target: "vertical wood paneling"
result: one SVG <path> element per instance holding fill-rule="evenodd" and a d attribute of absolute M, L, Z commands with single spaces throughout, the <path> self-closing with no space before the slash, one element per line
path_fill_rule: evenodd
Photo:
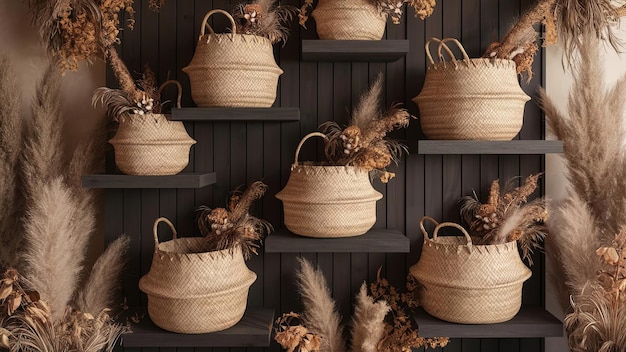
<path fill-rule="evenodd" d="M 129 267 L 125 275 L 125 293 L 130 305 L 145 304 L 137 287 L 138 279 L 149 269 L 152 252 L 152 223 L 159 216 L 166 216 L 174 222 L 182 236 L 197 233 L 194 221 L 194 209 L 203 204 L 212 207 L 224 206 L 231 190 L 256 180 L 263 180 L 269 187 L 267 194 L 252 211 L 278 228 L 282 226 L 282 204 L 273 196 L 286 184 L 296 145 L 305 134 L 318 129 L 319 124 L 333 120 L 344 126 L 349 116 L 348 112 L 379 72 L 385 73 L 384 99 L 385 105 L 400 101 L 414 116 L 419 116 L 419 109 L 411 100 L 421 89 L 427 64 L 423 44 L 431 37 L 454 37 L 460 39 L 471 58 L 479 56 L 491 42 L 502 37 L 510 25 L 533 1 L 529 0 L 439 0 L 433 15 L 425 21 L 415 18 L 411 8 L 398 26 L 388 22 L 385 39 L 409 39 L 411 48 L 407 57 L 391 63 L 365 63 L 299 62 L 301 39 L 316 39 L 314 20 L 308 21 L 308 30 L 292 24 L 291 36 L 285 46 L 275 45 L 276 60 L 285 72 L 281 77 L 275 106 L 300 107 L 302 120 L 295 122 L 187 122 L 187 130 L 198 142 L 192 149 L 190 164 L 185 171 L 213 171 L 217 173 L 217 183 L 204 189 L 124 190 L 108 190 L 106 194 L 105 235 L 108 242 L 123 232 L 132 236 Z M 484 200 L 491 180 L 519 175 L 523 177 L 543 170 L 543 156 L 411 155 L 403 157 L 400 166 L 389 168 L 398 175 L 386 186 L 375 180 L 373 184 L 385 197 L 377 203 L 377 228 L 399 228 L 412 240 L 410 254 L 308 253 L 302 255 L 322 268 L 345 323 L 351 315 L 354 295 L 364 280 L 374 281 L 378 267 L 383 266 L 383 275 L 399 288 L 403 286 L 408 267 L 416 262 L 421 249 L 422 239 L 418 223 L 423 214 L 442 220 L 459 221 L 457 198 L 475 191 Z M 191 60 L 198 37 L 202 18 L 212 8 L 232 9 L 238 0 L 168 1 L 158 14 L 147 10 L 147 0 L 137 1 L 137 23 L 134 31 L 124 31 L 120 52 L 132 74 L 142 72 L 144 64 L 149 63 L 161 82 L 168 78 L 177 78 L 184 87 L 183 106 L 192 107 L 188 76 L 181 71 Z M 272 307 L 278 312 L 301 309 L 293 278 L 298 265 L 297 254 L 266 254 L 262 251 L 247 264 L 259 277 L 250 290 L 249 305 Z M 445 350 L 449 352 L 506 351 L 540 351 L 543 347 L 542 339 L 454 339 Z M 533 276 L 524 286 L 524 304 L 541 304 L 543 300 L 543 256 L 536 254 Z M 541 114 L 536 102 L 527 103 L 520 139 L 542 139 L 544 134 Z M 532 67 L 535 75 L 530 83 L 522 82 L 522 88 L 532 97 L 543 80 L 542 67 L 543 53 L 539 52 Z M 397 140 L 412 140 L 423 137 L 418 120 L 412 120 L 408 128 L 391 134 Z M 310 141 L 303 150 L 300 160 L 323 160 L 320 141 Z M 224 32 L 229 25 L 224 16 L 216 16 L 210 22 L 217 32 Z M 247 349 L 195 349 L 195 352 L 239 352 Z M 273 342 L 271 348 L 246 351 L 279 351 L 278 346 Z M 280 3 L 299 6 L 299 0 L 285 0 Z M 163 225 L 162 236 L 169 239 L 169 231 Z M 174 100 L 171 88 L 164 98 Z M 109 85 L 116 85 L 109 73 Z M 191 352 L 191 349 L 177 349 L 178 352 Z M 163 352 L 174 352 L 174 349 L 159 349 Z"/>

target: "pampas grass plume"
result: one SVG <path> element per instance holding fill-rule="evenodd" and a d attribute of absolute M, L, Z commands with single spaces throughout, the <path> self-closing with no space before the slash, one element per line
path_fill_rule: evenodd
<path fill-rule="evenodd" d="M 311 263 L 303 258 L 299 258 L 301 267 L 297 275 L 300 294 L 305 308 L 302 317 L 304 324 L 311 332 L 320 336 L 321 338 L 320 352 L 341 352 L 345 351 L 344 339 L 342 334 L 343 330 L 341 323 L 341 318 L 338 313 L 322 272 L 320 269 L 314 269 Z"/>
<path fill-rule="evenodd" d="M 387 314 L 391 309 L 389 305 L 386 301 L 382 300 L 375 302 L 373 298 L 367 294 L 367 285 L 363 283 L 357 296 L 355 310 L 353 315 L 352 330 L 352 352 L 377 352 L 377 346 L 383 335 L 385 326 L 384 319 Z"/>
<path fill-rule="evenodd" d="M 353 110 L 352 115 L 351 125 L 359 127 L 361 131 L 367 131 L 369 128 L 372 122 L 380 117 L 382 113 L 380 109 L 383 84 L 383 74 L 379 73 L 376 79 L 369 90 L 364 93 L 359 100 L 359 102 Z"/>

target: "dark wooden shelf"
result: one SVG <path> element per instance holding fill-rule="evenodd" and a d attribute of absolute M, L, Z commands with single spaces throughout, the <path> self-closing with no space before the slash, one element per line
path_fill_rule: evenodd
<path fill-rule="evenodd" d="M 406 253 L 410 252 L 410 243 L 409 239 L 397 230 L 381 229 L 373 229 L 362 235 L 353 237 L 335 238 L 312 238 L 295 235 L 284 228 L 274 233 L 272 233 L 265 239 L 265 252 L 333 252 L 354 253 L 358 252 L 367 253 L 381 252 L 392 253 Z"/>
<path fill-rule="evenodd" d="M 130 347 L 143 348 L 154 347 L 173 348 L 196 347 L 269 347 L 271 331 L 274 317 L 274 310 L 262 308 L 248 308 L 241 321 L 231 328 L 218 332 L 203 334 L 180 334 L 167 331 L 156 326 L 146 315 L 139 324 L 132 326 L 133 333 L 122 335 L 121 343 L 122 347 Z"/>
<path fill-rule="evenodd" d="M 554 140 L 522 140 L 500 141 L 447 140 L 418 140 L 416 145 L 409 146 L 410 151 L 420 154 L 538 154 L 559 153 L 563 153 L 563 145 L 562 141 Z"/>
<path fill-rule="evenodd" d="M 226 121 L 296 121 L 300 120 L 300 112 L 299 108 L 286 107 L 266 108 L 207 108 L 196 107 L 190 108 L 172 109 L 171 120 L 182 121 L 203 121 L 207 122 Z"/>
<path fill-rule="evenodd" d="M 418 326 L 419 335 L 423 337 L 479 338 L 522 338 L 545 337 L 560 337 L 563 333 L 563 324 L 558 319 L 548 312 L 543 307 L 531 306 L 523 306 L 518 314 L 511 320 L 507 322 L 494 324 L 475 325 L 469 324 L 458 324 L 443 321 L 429 315 L 421 308 L 412 313 L 413 317 Z"/>
<path fill-rule="evenodd" d="M 180 173 L 182 174 L 163 176 L 138 176 L 118 174 L 103 174 L 85 175 L 82 179 L 82 186 L 85 188 L 174 188 L 200 188 L 216 183 L 216 173 Z"/>
<path fill-rule="evenodd" d="M 367 62 L 376 61 L 391 62 L 395 61 L 405 56 L 409 51 L 409 40 L 302 40 L 302 61 L 336 61 Z"/>

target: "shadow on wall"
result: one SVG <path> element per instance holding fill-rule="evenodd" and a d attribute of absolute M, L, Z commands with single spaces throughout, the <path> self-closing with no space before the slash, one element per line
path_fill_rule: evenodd
<path fill-rule="evenodd" d="M 25 118 L 31 118 L 31 104 L 38 82 L 48 65 L 48 59 L 45 51 L 39 40 L 37 31 L 31 24 L 31 19 L 25 1 L 7 0 L 0 0 L 0 13 L 6 14 L 0 22 L 0 41 L 1 45 L 0 54 L 6 55 L 10 58 L 21 89 L 23 110 Z M 104 62 L 98 60 L 92 65 L 82 64 L 77 72 L 67 72 L 63 78 L 61 86 L 61 111 L 66 121 L 65 136 L 68 142 L 68 147 L 73 148 L 81 138 L 91 133 L 97 126 L 104 116 L 104 111 L 94 109 L 91 105 L 91 96 L 96 87 L 105 86 L 105 69 Z M 103 238 L 101 233 L 93 237 L 89 249 L 88 260 L 93 261 L 103 249 Z"/>

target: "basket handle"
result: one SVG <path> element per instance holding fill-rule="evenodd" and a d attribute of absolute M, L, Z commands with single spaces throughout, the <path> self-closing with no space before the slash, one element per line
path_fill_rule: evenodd
<path fill-rule="evenodd" d="M 176 239 L 177 237 L 177 232 L 174 226 L 168 219 L 164 217 L 159 217 L 161 218 L 156 219 L 153 226 L 153 231 L 155 246 L 155 250 L 159 249 L 158 248 L 159 242 L 158 233 L 157 231 L 159 223 L 164 222 L 169 226 L 172 232 L 172 239 Z"/>
<path fill-rule="evenodd" d="M 441 61 L 443 61 L 442 48 L 446 51 L 451 58 L 455 65 L 457 60 L 455 56 L 450 49 L 446 44 L 446 42 L 453 42 L 458 48 L 461 52 L 463 56 L 463 60 L 469 65 L 471 61 L 463 46 L 457 39 L 453 38 L 443 38 L 440 42 L 438 49 L 438 54 Z"/>
<path fill-rule="evenodd" d="M 205 16 L 202 22 L 201 32 L 201 36 L 205 36 L 205 28 L 208 29 L 210 35 L 214 35 L 215 33 L 211 26 L 207 23 L 208 20 L 210 16 L 216 13 L 220 13 L 226 16 L 229 20 L 231 24 L 232 28 L 232 34 L 237 33 L 237 27 L 235 22 L 232 16 L 227 11 L 220 9 L 215 9 L 210 11 L 205 15 Z"/>
<path fill-rule="evenodd" d="M 440 62 L 445 62 L 441 53 L 442 46 L 443 44 L 443 49 L 447 51 L 448 55 L 453 59 L 455 59 L 454 53 L 445 45 L 441 39 L 434 37 L 430 38 L 425 44 L 425 51 L 427 55 L 427 57 L 431 65 L 436 63 L 435 62 L 430 51 L 430 43 L 432 42 L 436 42 L 440 43 L 439 47 L 438 48 L 438 53 Z"/>
<path fill-rule="evenodd" d="M 182 88 L 181 84 L 176 80 L 168 80 L 161 84 L 161 85 L 158 90 L 158 95 L 160 96 L 162 91 L 167 85 L 174 84 L 177 86 L 177 102 L 176 106 L 179 110 L 181 108 Z"/>
<path fill-rule="evenodd" d="M 440 224 L 435 219 L 429 216 L 423 216 L 420 220 L 419 224 L 420 228 L 425 240 L 429 238 L 430 237 L 424 226 L 425 219 L 435 224 L 435 226 L 438 226 Z"/>
<path fill-rule="evenodd" d="M 470 235 L 468 233 L 461 225 L 451 222 L 443 222 L 445 223 L 441 223 L 435 227 L 433 235 L 433 241 L 436 241 L 438 233 L 441 228 L 448 227 L 453 227 L 459 229 L 463 234 L 467 240 L 467 245 L 470 249 L 472 245 L 472 240 Z"/>
<path fill-rule="evenodd" d="M 299 143 L 296 150 L 295 155 L 294 162 L 294 166 L 298 166 L 298 161 L 299 155 L 301 148 L 306 140 L 312 137 L 316 136 L 321 137 L 328 141 L 328 137 L 324 134 L 320 132 L 311 132 L 303 137 Z"/>

